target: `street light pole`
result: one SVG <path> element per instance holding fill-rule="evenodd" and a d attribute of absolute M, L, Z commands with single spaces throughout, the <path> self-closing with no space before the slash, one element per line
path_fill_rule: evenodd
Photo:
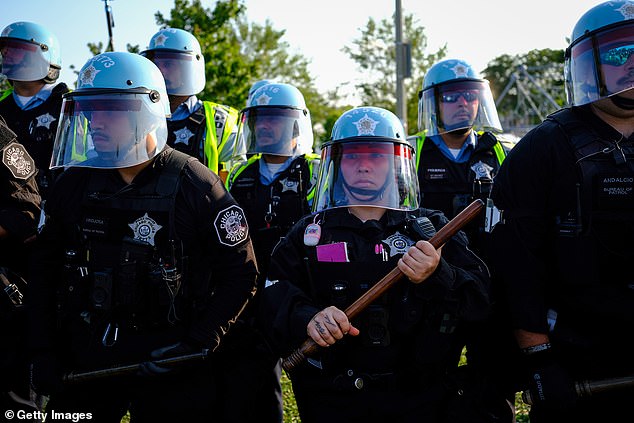
<path fill-rule="evenodd" d="M 405 69 L 405 63 L 406 59 L 405 50 L 406 47 L 402 41 L 402 11 L 401 0 L 395 0 L 395 38 L 396 60 L 396 114 L 402 122 L 407 134 L 407 111 L 405 93 L 404 82 L 406 70 Z"/>

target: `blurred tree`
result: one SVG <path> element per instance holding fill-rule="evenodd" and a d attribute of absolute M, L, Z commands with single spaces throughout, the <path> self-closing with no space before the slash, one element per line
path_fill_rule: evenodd
<path fill-rule="evenodd" d="M 483 72 L 484 77 L 489 80 L 503 127 L 507 130 L 515 132 L 520 136 L 533 126 L 541 122 L 544 117 L 566 104 L 563 69 L 564 63 L 564 50 L 542 49 L 535 49 L 525 54 L 513 56 L 506 54 L 497 57 L 488 63 L 487 67 Z"/>
<path fill-rule="evenodd" d="M 369 18 L 365 28 L 361 32 L 361 36 L 353 41 L 353 46 L 345 46 L 342 51 L 357 63 L 364 78 L 356 84 L 362 104 L 380 107 L 396 112 L 396 69 L 395 28 L 393 19 L 384 19 L 378 22 L 373 18 Z M 403 14 L 403 41 L 411 44 L 411 64 L 412 76 L 406 82 L 405 87 L 407 106 L 408 133 L 417 133 L 418 93 L 422 86 L 423 76 L 429 67 L 446 56 L 446 44 L 434 53 L 426 54 L 427 44 L 427 37 L 424 32 L 424 27 L 420 26 L 412 14 Z"/>
<path fill-rule="evenodd" d="M 291 51 L 289 44 L 283 40 L 285 30 L 275 30 L 268 19 L 263 25 L 246 22 L 245 7 L 240 0 L 217 0 L 213 9 L 205 8 L 200 0 L 174 0 L 174 6 L 167 17 L 159 12 L 155 13 L 156 22 L 162 28 L 168 27 L 181 28 L 193 34 L 199 40 L 205 60 L 206 84 L 200 98 L 219 102 L 240 109 L 244 108 L 250 86 L 257 80 L 264 79 L 293 84 L 302 92 L 311 113 L 317 145 L 328 136 L 332 117 L 349 108 L 332 106 L 339 103 L 337 91 L 321 94 L 314 85 L 314 78 L 308 70 L 309 60 L 300 53 Z M 99 54 L 105 48 L 102 42 L 87 44 L 92 54 Z M 143 48 L 127 44 L 127 51 L 140 52 Z M 148 40 L 152 34 L 148 34 Z"/>

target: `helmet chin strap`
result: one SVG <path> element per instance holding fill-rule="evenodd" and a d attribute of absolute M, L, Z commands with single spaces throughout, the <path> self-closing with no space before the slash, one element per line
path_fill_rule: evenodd
<path fill-rule="evenodd" d="M 634 110 L 634 99 L 631 99 L 627 98 L 617 95 L 610 97 L 611 101 L 618 107 L 625 110 Z"/>
<path fill-rule="evenodd" d="M 387 177 L 386 180 L 382 187 L 376 190 L 357 188 L 352 187 L 344 180 L 342 181 L 344 186 L 351 194 L 356 200 L 366 202 L 373 202 L 378 199 L 382 198 L 383 194 L 387 187 Z M 363 199 L 358 197 L 359 195 L 370 198 L 365 198 Z"/>

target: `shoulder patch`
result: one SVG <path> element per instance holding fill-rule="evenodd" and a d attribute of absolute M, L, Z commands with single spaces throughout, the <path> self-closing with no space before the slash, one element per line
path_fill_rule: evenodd
<path fill-rule="evenodd" d="M 214 221 L 214 226 L 218 236 L 218 240 L 221 244 L 233 247 L 245 241 L 248 237 L 248 227 L 245 215 L 242 209 L 238 205 L 233 205 L 219 212 Z"/>
<path fill-rule="evenodd" d="M 12 142 L 2 149 L 2 162 L 16 179 L 26 180 L 35 174 L 36 170 L 34 161 L 23 145 L 16 142 Z"/>

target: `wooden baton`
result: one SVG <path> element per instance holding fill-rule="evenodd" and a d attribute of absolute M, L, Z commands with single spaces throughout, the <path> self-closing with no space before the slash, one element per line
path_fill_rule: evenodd
<path fill-rule="evenodd" d="M 442 246 L 461 229 L 478 215 L 484 207 L 484 202 L 478 198 L 470 204 L 437 232 L 429 241 L 437 250 Z M 349 320 L 351 320 L 387 291 L 391 287 L 405 275 L 396 267 L 369 289 L 344 311 Z M 307 338 L 301 346 L 282 362 L 282 367 L 288 372 L 301 363 L 307 357 L 313 354 L 317 351 L 319 346 L 312 338 Z"/>

